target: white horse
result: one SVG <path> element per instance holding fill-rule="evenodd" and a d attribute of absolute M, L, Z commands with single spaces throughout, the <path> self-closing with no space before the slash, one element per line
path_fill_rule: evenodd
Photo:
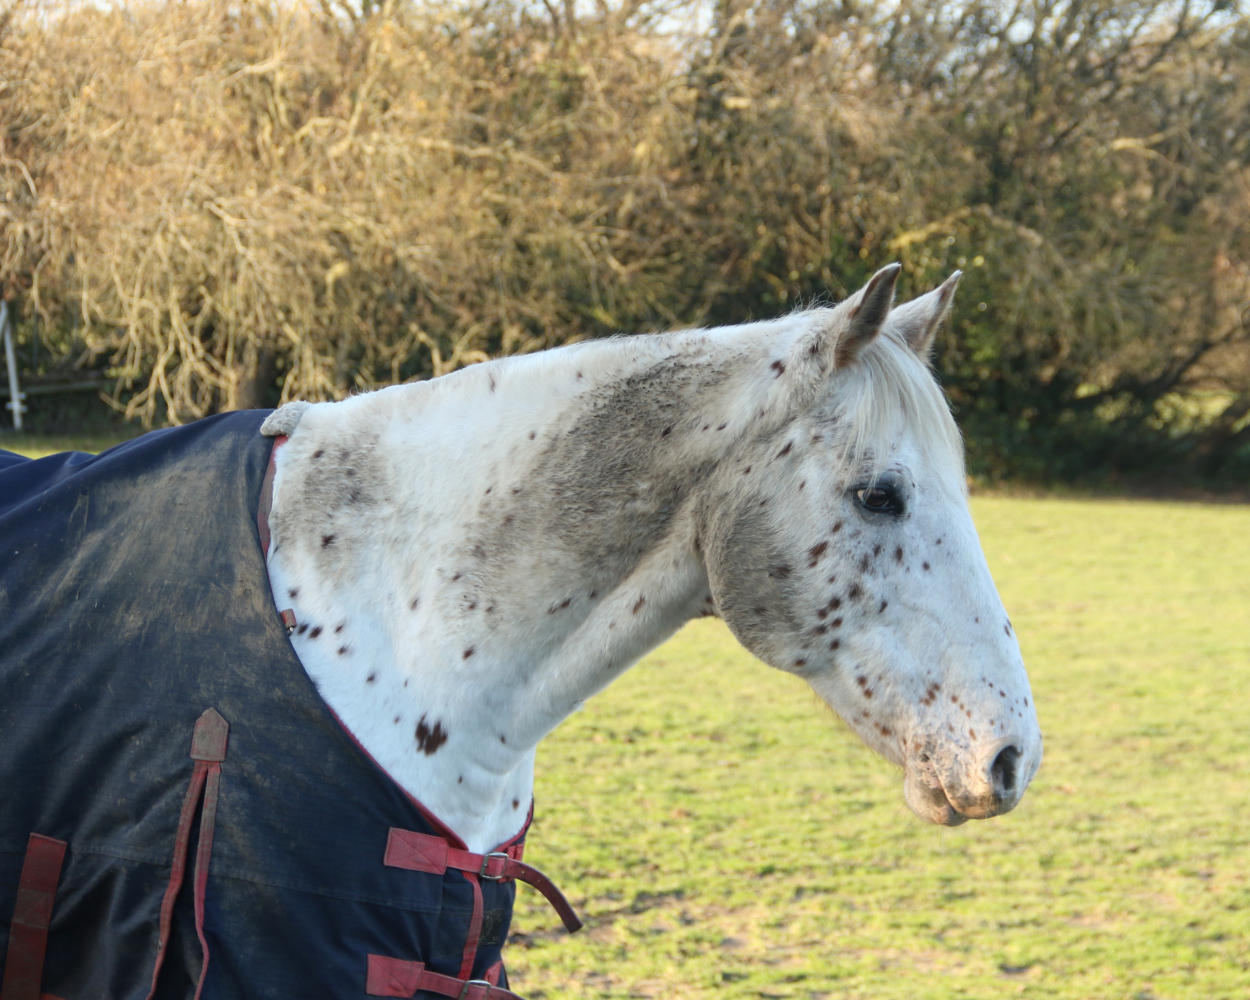
<path fill-rule="evenodd" d="M 265 433 L 290 435 L 276 457 L 268 566 L 276 607 L 295 612 L 294 649 L 324 699 L 376 762 L 477 852 L 488 851 L 521 830 L 531 799 L 536 744 L 564 718 L 691 618 L 718 614 L 752 653 L 774 667 L 801 675 L 872 748 L 905 769 L 905 800 L 926 820 L 949 825 L 1004 813 L 1016 805 L 1041 761 L 1041 736 L 1018 644 L 989 572 L 968 510 L 962 443 L 925 357 L 959 279 L 892 310 L 897 264 L 838 306 L 740 326 L 603 340 L 484 363 L 439 378 L 322 404 L 290 404 L 268 418 Z"/>

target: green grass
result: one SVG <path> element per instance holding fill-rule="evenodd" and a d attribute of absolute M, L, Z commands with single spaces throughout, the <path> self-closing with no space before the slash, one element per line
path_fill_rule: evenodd
<path fill-rule="evenodd" d="M 752 660 L 717 621 L 695 622 L 562 726 L 538 751 L 537 814 L 527 858 L 556 878 L 589 922 L 586 932 L 567 938 L 541 897 L 522 886 L 508 968 L 518 991 L 534 1000 L 577 997 L 1095 998 L 1214 1000 L 1250 996 L 1250 507 L 980 497 L 972 503 L 992 570 L 1021 639 L 1046 739 L 1046 759 L 1023 803 L 1011 815 L 954 829 L 930 828 L 905 810 L 898 771 L 873 756 L 796 681 Z"/>

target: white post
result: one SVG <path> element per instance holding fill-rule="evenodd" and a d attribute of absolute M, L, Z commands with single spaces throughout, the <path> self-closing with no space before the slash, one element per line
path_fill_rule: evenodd
<path fill-rule="evenodd" d="M 12 411 L 14 430 L 21 431 L 23 426 L 22 415 L 25 409 L 23 403 L 24 395 L 20 390 L 12 332 L 7 301 L 0 300 L 0 327 L 3 331 L 10 395 L 10 401 L 5 406 Z"/>

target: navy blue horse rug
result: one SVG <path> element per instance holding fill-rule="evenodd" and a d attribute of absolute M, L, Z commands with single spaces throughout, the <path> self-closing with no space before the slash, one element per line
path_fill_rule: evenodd
<path fill-rule="evenodd" d="M 375 996 L 509 997 L 500 958 L 519 877 L 555 893 L 521 858 L 522 836 L 487 856 L 475 855 L 393 781 L 360 749 L 321 700 L 291 647 L 272 602 L 256 517 L 273 443 L 258 433 L 267 411 L 228 414 L 149 434 L 95 457 L 72 453 L 31 461 L 0 455 L 0 960 L 3 1000 L 151 998 L 361 998 Z"/>

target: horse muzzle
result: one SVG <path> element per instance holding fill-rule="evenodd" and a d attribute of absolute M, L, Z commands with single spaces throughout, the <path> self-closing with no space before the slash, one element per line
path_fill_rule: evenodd
<path fill-rule="evenodd" d="M 904 793 L 909 807 L 921 817 L 936 824 L 954 826 L 971 819 L 985 819 L 1008 812 L 1016 806 L 1040 764 L 1041 754 L 1040 737 L 1030 740 L 1008 737 L 995 742 L 973 757 L 964 750 L 944 751 L 929 747 L 916 753 L 906 761 Z"/>

